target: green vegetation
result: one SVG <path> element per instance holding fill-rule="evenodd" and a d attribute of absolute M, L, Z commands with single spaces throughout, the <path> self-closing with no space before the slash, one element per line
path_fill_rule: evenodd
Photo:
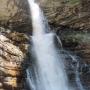
<path fill-rule="evenodd" d="M 90 42 L 90 33 L 78 33 L 74 34 L 76 33 L 72 33 L 68 35 L 67 36 L 66 40 L 70 42 L 70 41 L 73 42 L 81 42 L 79 43 L 83 42 L 86 43 Z"/>
<path fill-rule="evenodd" d="M 66 0 L 70 3 L 68 4 L 77 4 L 81 1 L 79 0 Z"/>

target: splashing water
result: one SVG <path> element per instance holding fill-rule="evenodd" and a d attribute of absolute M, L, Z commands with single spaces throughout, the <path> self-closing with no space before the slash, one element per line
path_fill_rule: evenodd
<path fill-rule="evenodd" d="M 77 63 L 75 72 L 76 76 L 76 83 L 79 89 L 81 90 L 85 90 L 83 86 L 82 85 L 79 75 L 79 70 L 78 72 L 79 67 L 79 63 L 75 57 L 71 55 L 70 55 L 73 61 L 76 61 Z"/>
<path fill-rule="evenodd" d="M 33 70 L 32 70 L 29 67 L 26 72 L 27 72 L 27 81 L 31 89 L 32 90 L 70 90 L 68 86 L 66 73 L 65 72 L 63 62 L 59 55 L 58 54 L 55 47 L 54 42 L 54 36 L 56 36 L 52 33 L 46 33 L 46 32 L 48 28 L 44 27 L 47 26 L 44 24 L 46 24 L 44 16 L 40 8 L 37 3 L 36 4 L 34 0 L 28 0 L 28 2 L 30 6 L 30 10 L 32 18 L 33 32 L 32 40 L 33 46 L 33 51 L 35 59 L 35 60 L 31 61 L 33 62 Z M 33 72 L 32 74 L 31 71 Z"/>

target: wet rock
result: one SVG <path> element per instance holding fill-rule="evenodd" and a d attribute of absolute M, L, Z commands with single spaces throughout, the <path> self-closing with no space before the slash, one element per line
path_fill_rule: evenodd
<path fill-rule="evenodd" d="M 48 19 L 49 23 L 52 25 L 67 25 L 71 27 L 85 29 L 90 29 L 90 23 L 89 25 L 90 19 L 90 14 L 88 10 L 89 10 L 89 5 L 90 7 L 89 2 L 89 0 L 63 0 L 65 1 L 61 0 L 44 0 L 46 1 L 41 0 L 41 4 L 40 2 L 42 9 L 43 7 L 43 10 Z M 84 5 L 86 7 L 83 7 L 83 3 Z"/>
<path fill-rule="evenodd" d="M 89 80 L 90 74 L 90 32 L 86 30 L 82 30 L 68 27 L 62 26 L 59 31 L 57 29 L 57 34 L 60 38 L 62 42 L 62 47 L 63 45 L 64 49 L 69 50 L 67 51 L 72 52 L 76 54 L 79 58 L 75 59 L 79 61 L 73 62 L 71 57 L 70 56 L 65 58 L 65 62 L 66 70 L 69 80 L 70 80 L 71 84 L 75 85 L 75 77 L 76 79 L 75 71 L 77 63 L 78 62 L 79 62 L 79 66 L 78 71 L 81 82 L 84 87 L 88 90 L 90 89 L 90 78 Z M 66 54 L 65 56 L 65 52 L 63 57 L 67 56 Z"/>
<path fill-rule="evenodd" d="M 60 38 L 62 42 L 64 48 L 70 51 L 71 50 L 72 51 L 82 58 L 82 60 L 89 64 L 90 64 L 89 62 L 90 62 L 89 58 L 90 59 L 89 55 L 90 57 L 90 32 L 86 30 L 85 32 L 85 30 L 75 29 L 68 27 L 63 28 L 63 26 L 60 31 L 58 30 L 57 29 L 57 34 Z"/>

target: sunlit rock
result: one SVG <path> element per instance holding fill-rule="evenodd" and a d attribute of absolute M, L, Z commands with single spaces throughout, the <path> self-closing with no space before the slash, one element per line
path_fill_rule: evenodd
<path fill-rule="evenodd" d="M 11 90 L 13 89 L 10 89 L 11 87 L 16 88 L 17 88 L 17 82 L 18 78 L 22 78 L 22 70 L 23 70 L 21 65 L 22 63 L 25 59 L 23 58 L 25 58 L 25 54 L 24 53 L 26 52 L 22 52 L 20 48 L 19 47 L 19 46 L 14 45 L 12 40 L 11 40 L 4 35 L 2 34 L 0 34 L 0 86 L 1 88 L 5 88 L 8 89 L 8 88 Z"/>

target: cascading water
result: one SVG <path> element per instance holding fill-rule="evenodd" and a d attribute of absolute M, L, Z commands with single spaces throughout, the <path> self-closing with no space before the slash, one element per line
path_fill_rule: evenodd
<path fill-rule="evenodd" d="M 79 89 L 80 90 L 85 90 L 83 86 L 82 85 L 79 75 L 79 70 L 78 72 L 79 66 L 78 58 L 77 60 L 76 57 L 71 55 L 68 55 L 71 57 L 72 61 L 73 61 L 77 62 L 75 70 L 75 75 L 76 77 L 75 78 L 77 86 Z M 74 67 L 73 66 L 73 68 L 74 68 Z"/>
<path fill-rule="evenodd" d="M 57 52 L 54 44 L 54 34 L 52 33 L 48 33 L 44 32 L 49 28 L 45 28 L 46 25 L 44 24 L 46 23 L 42 12 L 37 3 L 36 4 L 34 0 L 28 0 L 29 6 L 30 4 L 30 9 L 32 18 L 33 32 L 32 41 L 33 45 L 34 55 L 36 58 L 34 62 L 34 67 L 33 72 L 35 73 L 34 75 L 34 79 L 33 77 L 30 73 L 30 69 L 27 69 L 27 77 L 28 77 L 27 81 L 32 90 L 71 90 L 68 87 L 67 83 L 67 79 L 64 69 L 63 61 L 62 61 Z M 29 78 L 31 77 L 32 79 Z"/>
<path fill-rule="evenodd" d="M 32 54 L 34 54 L 33 57 L 34 55 L 34 60 L 32 60 L 33 64 L 31 65 L 33 66 L 31 69 L 31 67 L 26 70 L 27 78 L 27 82 L 30 90 L 71 90 L 71 89 L 68 85 L 67 77 L 64 69 L 64 65 L 63 61 L 58 53 L 54 43 L 54 40 L 55 34 L 51 33 L 47 33 L 45 32 L 49 30 L 49 27 L 47 28 L 48 25 L 47 24 L 46 19 L 45 19 L 43 14 L 40 8 L 37 3 L 33 0 L 28 0 L 28 1 L 30 8 L 31 15 L 32 19 L 33 31 L 32 41 L 33 45 L 32 47 L 33 51 Z M 58 42 L 61 43 L 61 41 Z M 82 90 L 84 90 L 83 88 Z M 58 37 L 57 38 L 58 40 Z"/>

